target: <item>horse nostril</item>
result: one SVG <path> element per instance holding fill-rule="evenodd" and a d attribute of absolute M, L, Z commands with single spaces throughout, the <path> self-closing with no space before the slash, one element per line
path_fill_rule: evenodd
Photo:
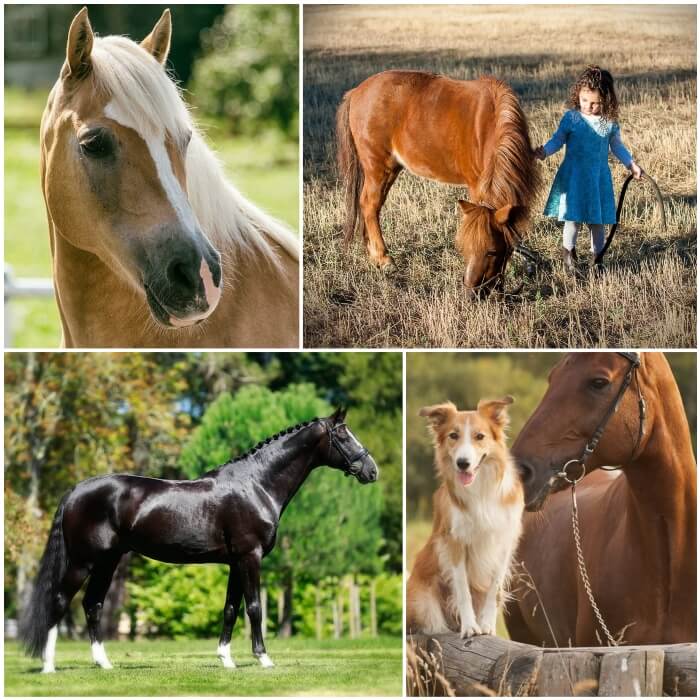
<path fill-rule="evenodd" d="M 199 281 L 199 272 L 186 262 L 181 260 L 175 260 L 168 266 L 167 273 L 168 282 L 177 289 L 186 291 L 190 293 L 197 289 Z"/>
<path fill-rule="evenodd" d="M 457 461 L 457 467 L 461 470 L 465 470 L 469 468 L 470 466 L 470 461 L 465 458 L 459 458 Z"/>

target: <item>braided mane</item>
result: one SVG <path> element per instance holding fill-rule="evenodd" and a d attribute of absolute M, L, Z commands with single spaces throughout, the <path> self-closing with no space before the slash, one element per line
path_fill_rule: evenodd
<path fill-rule="evenodd" d="M 322 419 L 315 417 L 311 419 L 287 428 L 259 442 L 247 451 L 231 460 L 231 463 L 237 462 L 254 454 L 264 447 L 270 444 L 281 437 L 289 435 L 302 429 Z"/>

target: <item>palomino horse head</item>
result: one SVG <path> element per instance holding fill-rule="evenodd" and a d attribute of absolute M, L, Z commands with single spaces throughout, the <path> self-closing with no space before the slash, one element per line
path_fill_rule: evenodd
<path fill-rule="evenodd" d="M 639 373 L 644 367 L 643 357 L 640 366 L 630 377 L 631 361 L 622 354 L 613 352 L 570 353 L 553 368 L 549 376 L 549 386 L 542 400 L 519 434 L 513 446 L 512 451 L 522 475 L 527 510 L 539 510 L 549 493 L 557 492 L 571 484 L 557 474 L 571 461 L 570 478 L 578 478 L 582 472 L 581 459 L 587 446 L 594 449 L 586 455 L 586 471 L 609 465 L 630 464 L 641 448 L 646 410 L 640 402 L 641 392 Z M 590 443 L 602 426 L 598 442 Z"/>
<path fill-rule="evenodd" d="M 170 12 L 166 10 L 152 31 L 139 45 L 123 37 L 95 38 L 85 8 L 76 15 L 69 29 L 66 60 L 43 114 L 41 129 L 42 183 L 52 231 L 52 249 L 59 235 L 78 253 L 97 256 L 104 265 L 146 299 L 153 317 L 163 327 L 189 326 L 211 315 L 221 297 L 222 282 L 220 257 L 200 227 L 188 200 L 186 182 L 186 157 L 194 126 L 174 84 L 167 76 L 164 67 L 170 47 L 171 29 Z"/>
<path fill-rule="evenodd" d="M 358 440 L 345 423 L 346 409 L 339 408 L 328 418 L 323 419 L 328 438 L 326 464 L 331 467 L 342 470 L 348 476 L 355 476 L 359 482 L 364 484 L 376 481 L 378 477 L 378 467 L 366 448 Z"/>
<path fill-rule="evenodd" d="M 522 207 L 507 205 L 496 209 L 480 204 L 475 204 L 459 200 L 463 215 L 456 237 L 456 244 L 464 259 L 466 267 L 463 278 L 464 285 L 478 295 L 486 295 L 494 289 L 503 289 L 505 268 L 519 239 L 514 226 L 523 215 Z"/>

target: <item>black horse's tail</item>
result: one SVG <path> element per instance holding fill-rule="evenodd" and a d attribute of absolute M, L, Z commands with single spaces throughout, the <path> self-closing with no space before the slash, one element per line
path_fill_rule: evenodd
<path fill-rule="evenodd" d="M 349 122 L 349 116 L 352 89 L 345 94 L 336 115 L 336 135 L 337 157 L 339 173 L 345 184 L 346 217 L 344 227 L 344 241 L 347 246 L 357 233 L 364 235 L 364 221 L 360 211 L 360 197 L 364 183 L 364 174 L 360 164 Z"/>
<path fill-rule="evenodd" d="M 70 492 L 67 492 L 60 502 L 53 520 L 46 547 L 42 557 L 30 600 L 20 614 L 19 635 L 27 654 L 40 658 L 46 644 L 50 627 L 60 621 L 53 619 L 53 610 L 57 592 L 68 565 L 68 557 L 63 534 L 63 518 L 64 508 Z"/>

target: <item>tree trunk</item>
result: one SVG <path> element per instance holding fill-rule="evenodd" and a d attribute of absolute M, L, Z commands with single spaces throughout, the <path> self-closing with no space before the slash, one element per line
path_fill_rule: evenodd
<path fill-rule="evenodd" d="M 126 583 L 128 579 L 131 553 L 128 553 L 123 556 L 114 574 L 112 582 L 104 601 L 102 616 L 102 628 L 103 634 L 106 639 L 113 639 L 118 637 L 118 629 L 120 617 L 126 596 Z"/>
<path fill-rule="evenodd" d="M 292 571 L 288 569 L 285 573 L 283 584 L 283 610 L 280 624 L 278 630 L 278 637 L 283 638 L 288 638 L 292 636 L 293 629 L 292 622 L 293 578 Z"/>

